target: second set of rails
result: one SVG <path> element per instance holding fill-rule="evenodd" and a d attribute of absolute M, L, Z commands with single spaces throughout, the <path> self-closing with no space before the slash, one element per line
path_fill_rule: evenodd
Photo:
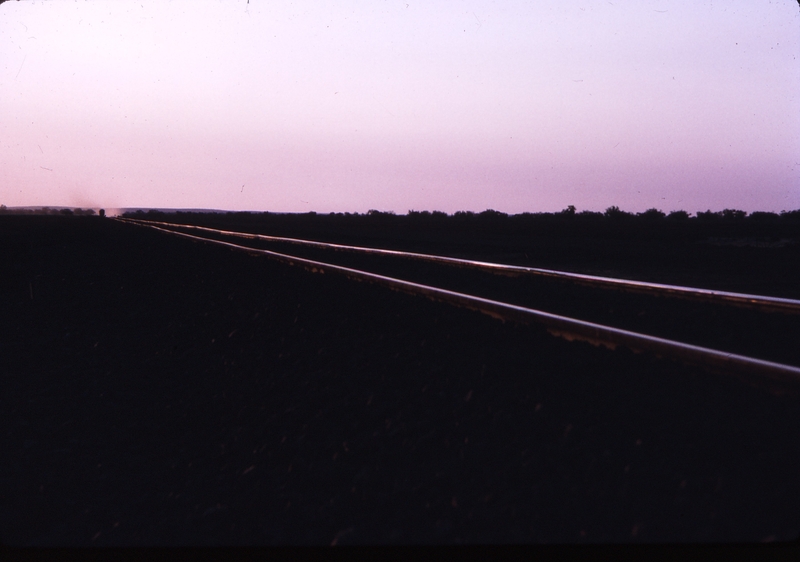
<path fill-rule="evenodd" d="M 800 304 L 798 300 L 594 276 L 554 270 L 509 265 L 451 257 L 330 243 L 217 229 L 207 227 L 136 219 L 118 218 L 123 222 L 150 228 L 178 236 L 267 257 L 317 273 L 340 274 L 354 280 L 375 283 L 396 290 L 484 313 L 504 321 L 542 325 L 553 335 L 570 340 L 584 341 L 613 349 L 620 346 L 672 360 L 738 376 L 752 382 L 763 382 L 780 389 L 800 390 L 800 367 L 779 362 L 756 358 L 621 328 L 476 295 L 471 292 L 454 291 L 434 284 L 417 282 L 329 262 L 288 253 L 253 247 L 253 243 L 272 243 L 321 252 L 345 253 L 383 259 L 402 259 L 440 267 L 482 272 L 509 277 L 551 280 L 603 291 L 692 302 L 701 305 L 746 309 L 752 312 L 800 319 Z M 219 239 L 249 240 L 250 245 Z"/>

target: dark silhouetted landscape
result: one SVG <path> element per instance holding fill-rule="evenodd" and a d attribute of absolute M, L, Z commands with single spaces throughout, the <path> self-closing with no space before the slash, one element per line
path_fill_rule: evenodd
<path fill-rule="evenodd" d="M 774 393 L 736 378 L 642 354 L 558 339 L 539 327 L 504 323 L 484 315 L 333 275 L 317 275 L 270 260 L 99 216 L 0 213 L 2 332 L 0 543 L 13 546 L 83 546 L 576 543 L 796 541 L 800 532 L 799 393 Z M 501 213 L 317 214 L 131 212 L 130 217 L 356 245 L 396 249 L 800 299 L 800 213 L 626 213 L 612 206 L 604 214 L 575 211 L 507 216 Z"/>

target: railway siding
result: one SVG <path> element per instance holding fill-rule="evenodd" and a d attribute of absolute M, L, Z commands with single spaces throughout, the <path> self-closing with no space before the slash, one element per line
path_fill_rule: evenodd
<path fill-rule="evenodd" d="M 706 348 L 719 353 L 708 355 L 707 365 L 735 372 L 750 369 L 770 371 L 770 364 L 786 364 L 781 378 L 800 364 L 800 328 L 796 315 L 800 310 L 800 301 L 649 283 L 643 283 L 558 272 L 386 250 L 356 247 L 239 233 L 194 227 L 185 228 L 163 223 L 148 225 L 172 232 L 193 231 L 241 249 L 242 240 L 250 248 L 263 250 L 280 259 L 292 256 L 297 264 L 318 272 L 338 265 L 350 270 L 345 275 L 362 280 L 370 277 L 357 272 L 370 272 L 378 276 L 371 280 L 410 292 L 418 292 L 507 320 L 542 322 L 561 336 L 613 346 L 621 345 L 696 362 L 704 354 L 696 349 Z M 378 277 L 411 282 L 408 286 Z M 742 364 L 742 358 L 749 356 L 756 361 Z M 664 339 L 675 342 L 668 352 Z M 575 320 L 570 329 L 565 328 L 567 320 Z M 600 338 L 598 330 L 608 335 Z"/>
<path fill-rule="evenodd" d="M 584 341 L 613 349 L 621 345 L 638 352 L 646 351 L 656 355 L 740 376 L 759 384 L 765 384 L 777 392 L 796 392 L 800 383 L 800 367 L 747 356 L 727 350 L 719 350 L 632 331 L 478 296 L 361 270 L 283 253 L 233 243 L 218 239 L 180 232 L 180 225 L 153 224 L 137 221 L 133 223 L 196 240 L 219 244 L 256 255 L 265 255 L 292 265 L 300 266 L 313 273 L 332 271 L 356 280 L 381 284 L 395 290 L 427 297 L 484 313 L 504 321 L 509 320 L 522 323 L 536 323 L 544 325 L 551 334 L 570 340 Z M 659 300 L 676 292 L 680 295 L 693 292 L 717 306 L 738 306 L 740 300 L 748 299 L 753 303 L 764 303 L 766 311 L 774 314 L 776 310 L 794 315 L 797 302 L 786 299 L 763 298 L 753 295 L 733 295 L 682 287 L 674 288 L 662 285 L 636 284 L 639 290 L 650 289 Z M 291 243 L 309 246 L 322 250 L 347 251 L 403 259 L 409 259 L 448 265 L 453 263 L 446 258 L 412 255 L 394 251 L 386 252 L 311 242 L 292 240 Z M 488 269 L 503 269 L 502 265 L 469 262 L 458 260 L 454 263 L 460 268 L 468 266 L 481 271 Z M 599 289 L 618 288 L 613 280 L 579 276 L 583 284 L 597 280 Z M 230 238 L 241 234 L 190 227 Z M 572 279 L 572 275 L 549 271 L 558 281 Z M 263 236 L 243 234 L 237 237 L 253 241 L 263 241 Z M 530 272 L 511 267 L 514 277 Z M 772 307 L 776 300 L 780 302 L 781 308 Z M 735 331 L 743 326 L 732 326 Z"/>

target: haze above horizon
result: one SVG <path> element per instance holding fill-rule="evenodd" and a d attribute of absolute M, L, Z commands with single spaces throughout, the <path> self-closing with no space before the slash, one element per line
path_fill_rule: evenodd
<path fill-rule="evenodd" d="M 0 203 L 10 206 L 58 206 L 106 208 L 190 208 L 286 212 L 447 211 L 554 212 L 569 206 L 599 212 L 613 205 L 634 213 L 648 209 L 777 211 L 800 209 L 800 10 L 795 0 L 770 3 L 645 1 L 635 3 L 509 2 L 297 2 L 285 5 L 258 0 L 225 2 L 207 0 L 160 2 L 114 0 L 79 2 L 5 2 L 0 5 L 0 145 Z"/>

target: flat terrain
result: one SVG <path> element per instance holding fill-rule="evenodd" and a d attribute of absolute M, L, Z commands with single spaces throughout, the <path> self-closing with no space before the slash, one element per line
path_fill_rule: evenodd
<path fill-rule="evenodd" d="M 800 408 L 795 394 L 777 396 L 734 379 L 639 355 L 559 340 L 536 328 L 501 323 L 486 316 L 329 275 L 314 275 L 260 258 L 96 217 L 0 217 L 3 274 L 0 278 L 0 448 L 0 542 L 11 545 L 205 545 L 403 543 L 656 542 L 796 540 L 800 531 Z M 770 273 L 790 271 L 784 260 L 798 245 L 746 246 L 702 246 L 760 260 L 757 272 L 739 265 L 731 285 L 769 288 L 761 293 L 792 297 L 797 277 L 770 281 Z M 727 278 L 724 268 L 703 267 L 674 276 Z M 598 269 L 615 267 L 608 248 L 586 262 Z M 665 256 L 681 256 L 664 245 Z"/>
<path fill-rule="evenodd" d="M 149 218 L 280 236 L 435 254 L 622 278 L 800 299 L 800 211 L 769 219 L 753 217 L 739 220 L 712 219 L 650 220 L 639 217 L 612 218 L 576 215 L 570 218 L 555 215 L 473 216 L 333 215 L 250 213 L 208 213 L 142 214 L 137 218 Z"/>

